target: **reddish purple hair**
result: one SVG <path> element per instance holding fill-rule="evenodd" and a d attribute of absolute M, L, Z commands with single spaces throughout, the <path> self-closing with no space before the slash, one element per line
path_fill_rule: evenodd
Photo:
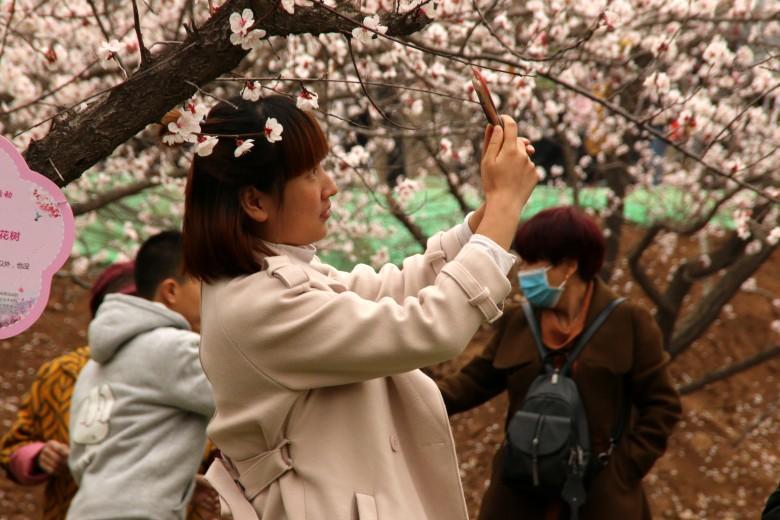
<path fill-rule="evenodd" d="M 555 265 L 566 259 L 575 259 L 578 264 L 578 273 L 583 280 L 590 281 L 597 275 L 603 264 L 605 253 L 605 242 L 603 234 L 595 220 L 580 210 L 572 206 L 563 206 L 543 210 L 527 221 L 519 227 L 514 240 L 514 248 L 524 261 L 534 263 L 540 261 L 548 261 Z"/>

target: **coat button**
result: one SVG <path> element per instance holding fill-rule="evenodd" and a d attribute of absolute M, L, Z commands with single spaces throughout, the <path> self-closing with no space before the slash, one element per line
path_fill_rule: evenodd
<path fill-rule="evenodd" d="M 398 439 L 395 434 L 391 434 L 389 438 L 392 451 L 396 452 L 400 450 L 400 444 Z"/>

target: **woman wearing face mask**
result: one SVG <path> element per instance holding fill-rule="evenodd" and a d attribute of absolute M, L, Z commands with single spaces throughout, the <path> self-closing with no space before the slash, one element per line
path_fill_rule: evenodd
<path fill-rule="evenodd" d="M 582 399 L 590 432 L 592 453 L 600 455 L 600 466 L 587 491 L 587 500 L 578 517 L 584 520 L 624 519 L 649 519 L 651 515 L 641 481 L 665 450 L 668 438 L 681 415 L 680 401 L 665 369 L 670 357 L 663 350 L 660 332 L 649 312 L 638 303 L 625 302 L 616 307 L 588 343 L 573 365 L 572 375 Z M 559 207 L 542 211 L 522 225 L 516 234 L 515 247 L 520 256 L 518 285 L 533 309 L 549 359 L 558 367 L 564 363 L 576 339 L 617 296 L 596 276 L 603 263 L 605 245 L 601 231 L 592 219 L 573 207 Z M 532 382 L 543 370 L 542 361 L 522 308 L 507 309 L 496 327 L 496 333 L 484 350 L 457 373 L 438 382 L 450 415 L 476 407 L 506 390 L 509 398 L 507 422 L 520 408 Z M 494 457 L 491 483 L 484 495 L 479 520 L 527 519 L 569 519 L 569 509 L 560 499 L 540 499 L 529 489 L 503 483 L 501 475 L 502 447 Z"/>

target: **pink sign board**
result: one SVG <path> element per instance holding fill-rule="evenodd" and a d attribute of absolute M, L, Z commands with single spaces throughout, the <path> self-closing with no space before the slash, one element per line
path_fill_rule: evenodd
<path fill-rule="evenodd" d="M 48 302 L 52 278 L 69 256 L 74 239 L 74 221 L 72 211 L 62 191 L 49 179 L 29 169 L 22 156 L 8 139 L 0 136 L 0 339 L 15 336 L 30 327 L 42 314 Z"/>

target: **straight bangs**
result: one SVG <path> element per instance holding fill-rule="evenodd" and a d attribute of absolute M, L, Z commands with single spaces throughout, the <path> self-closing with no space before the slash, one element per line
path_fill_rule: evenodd
<path fill-rule="evenodd" d="M 327 139 L 319 124 L 311 114 L 299 110 L 285 112 L 276 118 L 283 127 L 282 140 L 273 144 L 280 147 L 285 181 L 289 180 L 315 168 L 329 154 L 329 147 Z"/>

